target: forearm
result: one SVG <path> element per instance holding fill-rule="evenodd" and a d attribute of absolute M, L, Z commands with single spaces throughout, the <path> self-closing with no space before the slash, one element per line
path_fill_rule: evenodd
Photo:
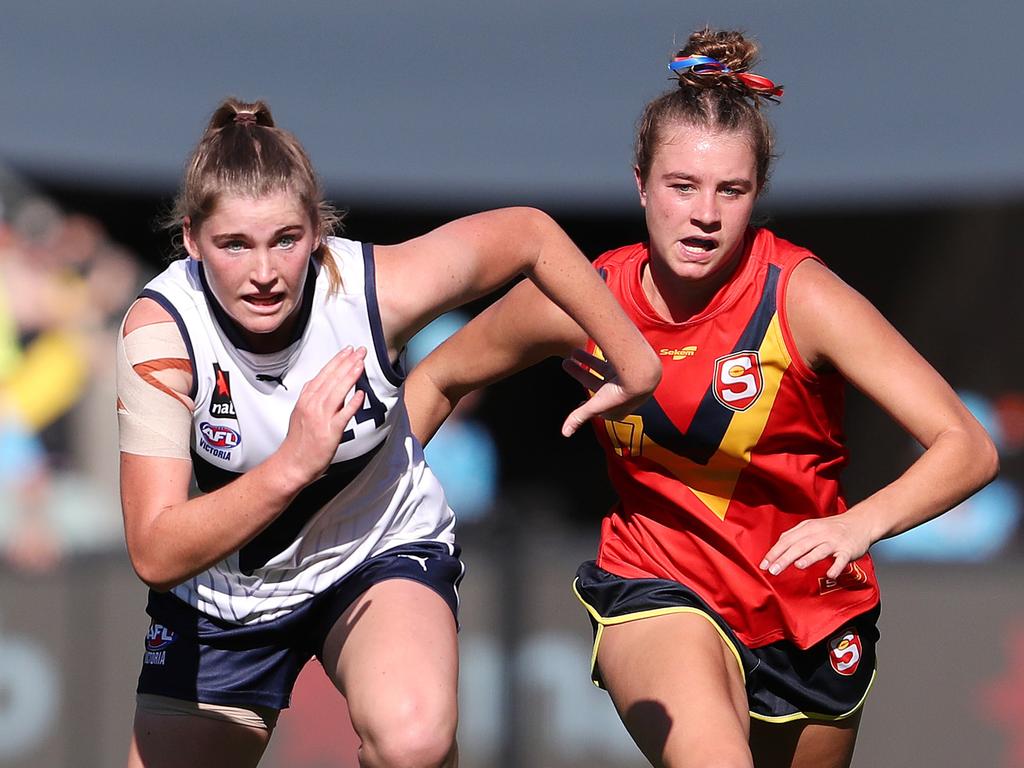
<path fill-rule="evenodd" d="M 992 442 L 980 426 L 968 424 L 946 430 L 930 446 L 898 479 L 851 508 L 847 514 L 863 522 L 873 542 L 899 534 L 938 516 L 959 503 L 992 480 L 998 472 L 998 458 Z"/>
<path fill-rule="evenodd" d="M 426 445 L 451 413 L 458 402 L 459 397 L 444 393 L 428 371 L 428 367 L 421 364 L 413 369 L 405 384 L 404 397 L 413 433 L 422 445 Z"/>
<path fill-rule="evenodd" d="M 161 591 L 169 589 L 203 571 L 241 548 L 274 521 L 305 485 L 282 454 L 276 453 L 264 462 L 216 491 L 177 503 L 164 506 L 150 512 L 130 507 L 130 498 L 145 499 L 141 494 L 122 494 L 125 511 L 127 545 L 133 565 L 140 578 L 151 587 Z M 122 454 L 123 468 L 126 454 Z"/>
<path fill-rule="evenodd" d="M 613 364 L 621 387 L 631 393 L 652 392 L 660 379 L 661 366 L 656 354 L 627 316 L 598 274 L 585 259 L 573 258 L 566 252 L 566 247 L 576 250 L 567 237 L 558 229 L 565 243 L 555 234 L 550 237 L 527 274 L 545 294 L 579 325 L 599 346 L 605 358 Z"/>

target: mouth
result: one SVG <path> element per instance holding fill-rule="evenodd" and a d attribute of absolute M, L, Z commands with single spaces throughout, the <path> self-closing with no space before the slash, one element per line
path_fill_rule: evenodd
<path fill-rule="evenodd" d="M 718 241 L 714 238 L 694 236 L 682 239 L 680 243 L 684 251 L 695 256 L 702 256 L 714 250 L 718 247 Z"/>
<path fill-rule="evenodd" d="M 255 308 L 273 308 L 278 306 L 284 301 L 285 293 L 269 293 L 267 294 L 255 294 L 242 297 L 246 303 Z"/>

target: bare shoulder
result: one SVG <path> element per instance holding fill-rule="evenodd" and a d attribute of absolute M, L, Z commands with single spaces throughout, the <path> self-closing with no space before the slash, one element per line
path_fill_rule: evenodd
<path fill-rule="evenodd" d="M 811 368 L 818 369 L 834 362 L 840 347 L 846 349 L 877 336 L 895 332 L 874 306 L 862 295 L 822 263 L 814 259 L 807 259 L 796 266 L 788 283 L 785 300 L 788 322 L 799 353 Z"/>

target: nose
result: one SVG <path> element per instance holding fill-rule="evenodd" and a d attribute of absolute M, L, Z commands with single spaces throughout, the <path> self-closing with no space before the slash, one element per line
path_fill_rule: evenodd
<path fill-rule="evenodd" d="M 277 268 L 270 250 L 266 248 L 258 248 L 253 255 L 250 278 L 255 285 L 262 286 L 272 286 L 276 281 Z"/>
<path fill-rule="evenodd" d="M 691 219 L 693 223 L 705 230 L 713 230 L 719 227 L 721 220 L 718 195 L 714 189 L 703 190 L 695 197 L 691 210 Z"/>

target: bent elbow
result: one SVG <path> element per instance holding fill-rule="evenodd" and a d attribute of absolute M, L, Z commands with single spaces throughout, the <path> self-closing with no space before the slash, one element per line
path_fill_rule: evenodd
<path fill-rule="evenodd" d="M 141 581 L 148 587 L 157 592 L 168 592 L 184 580 L 171 573 L 169 568 L 156 557 L 135 551 L 129 548 L 129 556 L 133 569 Z"/>
<path fill-rule="evenodd" d="M 1000 470 L 1000 461 L 998 451 L 992 439 L 986 434 L 982 448 L 979 452 L 978 459 L 979 465 L 982 471 L 982 485 L 986 485 L 996 479 Z"/>
<path fill-rule="evenodd" d="M 975 421 L 967 426 L 964 447 L 964 454 L 967 464 L 965 476 L 973 479 L 973 486 L 970 490 L 971 494 L 993 481 L 998 475 L 1000 467 L 1000 461 L 998 451 L 991 437 L 981 424 Z"/>
<path fill-rule="evenodd" d="M 661 382 L 664 370 L 660 359 L 654 349 L 650 347 L 647 364 L 648 386 L 652 394 Z"/>

